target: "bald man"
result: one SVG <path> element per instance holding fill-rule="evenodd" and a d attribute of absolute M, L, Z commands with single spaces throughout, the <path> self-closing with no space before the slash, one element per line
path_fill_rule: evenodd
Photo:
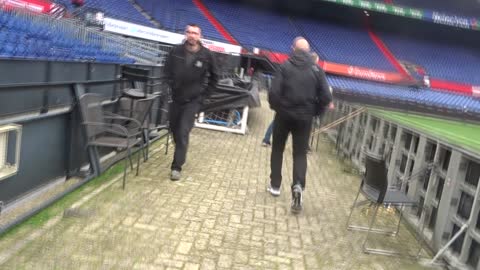
<path fill-rule="evenodd" d="M 274 196 L 279 196 L 282 179 L 282 168 L 283 154 L 288 135 L 292 133 L 293 161 L 293 182 L 291 187 L 292 195 L 292 203 L 291 207 L 292 213 L 300 213 L 303 208 L 303 192 L 305 188 L 307 164 L 307 150 L 313 117 L 323 110 L 332 100 L 325 74 L 312 59 L 308 41 L 301 37 L 294 39 L 292 47 L 293 52 L 287 62 L 281 65 L 273 80 L 272 89 L 269 93 L 269 102 L 271 107 L 276 113 L 273 126 L 273 137 L 271 157 L 271 167 L 270 184 L 267 190 Z"/>

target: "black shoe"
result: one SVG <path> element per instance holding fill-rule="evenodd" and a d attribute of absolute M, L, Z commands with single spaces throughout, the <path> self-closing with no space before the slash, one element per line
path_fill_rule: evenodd
<path fill-rule="evenodd" d="M 297 214 L 301 212 L 303 209 L 303 199 L 302 188 L 300 184 L 297 184 L 293 186 L 292 191 L 292 201 L 291 210 L 293 214 Z"/>

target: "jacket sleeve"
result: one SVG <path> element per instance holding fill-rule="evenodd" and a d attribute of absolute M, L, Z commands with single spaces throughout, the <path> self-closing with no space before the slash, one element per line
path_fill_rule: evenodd
<path fill-rule="evenodd" d="M 325 73 L 321 68 L 318 68 L 317 77 L 318 81 L 317 88 L 317 96 L 319 104 L 321 108 L 322 109 L 328 105 L 332 100 L 333 99 L 332 94 L 330 91 L 330 87 L 327 81 Z"/>
<path fill-rule="evenodd" d="M 175 47 L 173 47 L 167 55 L 166 60 L 164 66 L 164 71 L 165 81 L 170 87 L 170 89 L 173 89 L 173 56 L 175 49 Z"/>
<path fill-rule="evenodd" d="M 275 110 L 279 107 L 280 100 L 282 91 L 284 77 L 283 74 L 283 66 L 280 66 L 276 71 L 273 78 L 272 83 L 271 89 L 268 93 L 268 100 L 271 108 Z"/>
<path fill-rule="evenodd" d="M 217 84 L 218 84 L 219 76 L 219 72 L 217 63 L 214 55 L 210 50 L 209 54 L 210 62 L 208 73 L 209 73 L 208 84 L 208 86 L 206 90 L 206 94 L 207 96 L 211 94 L 214 90 Z"/>

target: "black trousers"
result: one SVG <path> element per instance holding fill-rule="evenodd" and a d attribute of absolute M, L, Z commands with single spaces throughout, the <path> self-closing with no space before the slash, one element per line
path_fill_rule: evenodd
<path fill-rule="evenodd" d="M 307 168 L 307 152 L 312 124 L 312 118 L 305 120 L 298 120 L 292 119 L 276 114 L 274 119 L 273 130 L 273 137 L 271 157 L 271 186 L 275 188 L 280 188 L 282 180 L 282 169 L 283 155 L 287 139 L 289 134 L 292 133 L 293 159 L 293 179 L 292 188 L 295 184 L 299 184 L 305 189 L 306 172 Z"/>
<path fill-rule="evenodd" d="M 172 170 L 176 170 L 181 171 L 182 167 L 186 161 L 186 157 L 188 149 L 189 140 L 189 136 L 194 124 L 195 119 L 195 115 L 199 112 L 201 105 L 200 99 L 196 99 L 185 103 L 173 102 L 171 105 L 169 113 L 170 117 L 170 129 L 172 133 L 175 146 L 174 158 L 171 167 Z"/>

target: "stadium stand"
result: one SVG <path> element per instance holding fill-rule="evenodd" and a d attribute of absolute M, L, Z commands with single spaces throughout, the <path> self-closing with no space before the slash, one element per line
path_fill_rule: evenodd
<path fill-rule="evenodd" d="M 99 9 L 104 12 L 106 17 L 110 17 L 121 20 L 127 21 L 152 27 L 155 26 L 144 16 L 127 0 L 87 0 L 82 8 L 78 9 L 91 8 Z M 68 11 L 72 13 L 76 10 L 75 6 L 72 4 L 71 0 L 56 0 L 57 3 L 65 5 Z"/>
<path fill-rule="evenodd" d="M 398 59 L 407 61 L 422 66 L 431 77 L 463 83 L 480 85 L 480 76 L 477 75 L 480 68 L 480 54 L 472 49 L 464 47 L 460 45 L 451 45 L 444 43 L 411 38 L 406 36 L 384 33 L 378 33 L 387 46 Z"/>
<path fill-rule="evenodd" d="M 134 63 L 133 59 L 126 57 L 120 56 L 120 48 L 115 46 L 115 44 L 110 44 L 108 49 L 102 48 L 100 42 L 100 36 L 93 33 L 88 33 L 87 39 L 88 43 L 69 32 L 68 28 L 58 27 L 48 21 L 44 21 L 39 19 L 33 20 L 26 17 L 17 16 L 13 13 L 5 12 L 0 12 L 0 39 L 3 45 L 0 48 L 0 56 L 6 58 L 14 57 L 19 58 L 29 58 L 44 59 L 62 61 L 88 61 L 120 63 Z"/>
<path fill-rule="evenodd" d="M 219 19 L 234 37 L 243 45 L 247 47 L 255 47 L 266 48 L 275 51 L 286 53 L 290 52 L 290 48 L 292 39 L 300 35 L 305 35 L 310 41 L 315 51 L 319 53 L 322 59 L 334 62 L 361 66 L 390 71 L 397 71 L 382 54 L 371 40 L 366 30 L 362 29 L 338 25 L 331 23 L 302 19 L 293 21 L 286 17 L 270 11 L 261 10 L 238 4 L 211 0 L 205 1 L 205 3 L 213 14 Z M 355 53 L 352 53 L 352 44 L 355 44 Z M 239 18 L 240 23 L 229 18 Z"/>
<path fill-rule="evenodd" d="M 201 26 L 204 37 L 215 40 L 221 41 L 225 41 L 225 39 L 215 28 L 194 4 L 191 0 L 166 0 L 162 1 L 150 0 L 137 0 L 136 2 L 151 16 L 160 23 L 162 28 L 174 32 L 183 32 L 184 26 L 188 23 L 195 23 Z"/>
<path fill-rule="evenodd" d="M 291 41 L 298 33 L 293 25 L 289 21 L 287 17 L 278 14 L 271 11 L 252 8 L 245 5 L 235 3 L 220 1 L 208 0 L 203 2 L 212 13 L 223 25 L 240 43 L 243 46 L 250 49 L 257 47 L 280 52 L 290 52 L 291 48 Z M 236 18 L 234 21 L 230 18 Z"/>
<path fill-rule="evenodd" d="M 370 97 L 374 99 L 387 99 L 389 100 L 408 103 L 414 106 L 428 106 L 444 108 L 452 111 L 474 113 L 480 113 L 480 100 L 472 97 L 445 92 L 438 91 L 434 91 L 424 88 L 416 88 L 393 85 L 389 85 L 336 76 L 328 76 L 329 83 L 335 88 L 349 91 L 353 94 L 366 97 Z"/>
<path fill-rule="evenodd" d="M 369 36 L 366 29 L 356 28 L 352 26 L 346 26 L 333 23 L 316 21 L 304 19 L 300 19 L 295 22 L 302 29 L 306 36 L 312 43 L 315 49 L 321 52 L 328 61 L 340 63 L 367 67 L 389 71 L 397 71 L 377 47 Z"/>

